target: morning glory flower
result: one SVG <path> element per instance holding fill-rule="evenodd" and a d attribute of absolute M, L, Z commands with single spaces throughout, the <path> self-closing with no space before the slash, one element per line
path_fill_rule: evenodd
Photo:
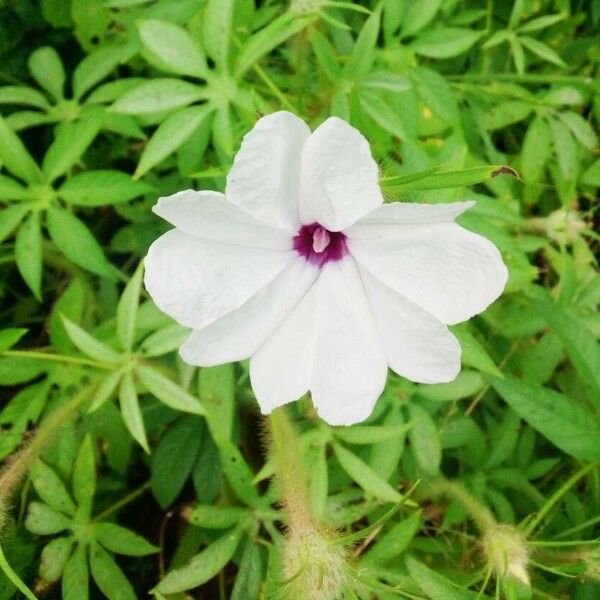
<path fill-rule="evenodd" d="M 388 368 L 414 382 L 433 383 L 453 381 L 460 369 L 460 346 L 446 326 L 467 320 L 483 310 L 503 292 L 508 272 L 497 249 L 490 241 L 459 226 L 453 220 L 475 203 L 467 202 L 433 205 L 383 202 L 377 165 L 362 134 L 340 118 L 330 117 L 312 133 L 303 121 L 287 111 L 262 117 L 245 137 L 227 178 L 225 193 L 187 190 L 159 200 L 153 211 L 175 227 L 153 242 L 146 258 L 145 286 L 158 307 L 192 332 L 179 351 L 184 361 L 192 365 L 211 366 L 249 358 L 251 384 L 263 414 L 310 393 L 320 417 L 332 425 L 348 425 L 367 419 L 384 388 Z"/>

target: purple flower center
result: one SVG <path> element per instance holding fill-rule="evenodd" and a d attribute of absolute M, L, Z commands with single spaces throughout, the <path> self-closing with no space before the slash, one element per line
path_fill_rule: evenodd
<path fill-rule="evenodd" d="M 311 263 L 320 267 L 329 261 L 340 261 L 347 253 L 346 237 L 342 232 L 330 231 L 317 223 L 313 223 L 301 227 L 298 233 L 293 239 L 293 247 L 298 253 Z"/>

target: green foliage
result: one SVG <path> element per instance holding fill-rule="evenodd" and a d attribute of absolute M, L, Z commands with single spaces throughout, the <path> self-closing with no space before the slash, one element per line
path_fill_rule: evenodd
<path fill-rule="evenodd" d="M 362 425 L 332 428 L 315 417 L 307 397 L 291 408 L 309 481 L 305 496 L 314 517 L 339 545 L 352 545 L 342 597 L 351 599 L 600 598 L 600 388 L 598 232 L 600 85 L 597 70 L 600 3 L 563 0 L 499 2 L 440 0 L 342 2 L 331 0 L 23 0 L 0 3 L 0 453 L 0 525 L 0 600 L 35 596 L 70 600 L 197 597 L 254 600 L 284 597 L 282 533 L 289 524 L 272 457 L 264 457 L 264 434 L 245 363 L 202 369 L 185 366 L 176 353 L 190 332 L 158 311 L 143 288 L 143 256 L 166 227 L 150 210 L 157 198 L 186 188 L 223 190 L 234 154 L 259 115 L 283 109 L 295 112 L 313 127 L 334 114 L 363 131 L 381 168 L 381 184 L 386 200 L 433 203 L 474 200 L 476 205 L 458 221 L 496 243 L 511 273 L 505 294 L 475 320 L 451 327 L 461 346 L 463 370 L 453 383 L 419 386 L 392 374 L 372 416 Z M 512 563 L 498 573 L 477 540 L 490 521 L 513 526 L 527 537 L 527 571 Z"/>

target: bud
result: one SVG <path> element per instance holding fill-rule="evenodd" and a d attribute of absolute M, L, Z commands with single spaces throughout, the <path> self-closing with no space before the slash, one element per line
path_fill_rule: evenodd
<path fill-rule="evenodd" d="M 551 239 L 560 243 L 569 244 L 577 239 L 581 231 L 585 230 L 588 226 L 585 221 L 581 220 L 577 213 L 564 208 L 560 208 L 546 217 L 529 219 L 533 226 L 541 230 Z"/>
<path fill-rule="evenodd" d="M 293 525 L 288 532 L 283 549 L 283 569 L 286 583 L 284 585 L 285 597 L 294 598 L 303 598 L 307 600 L 335 600 L 342 597 L 343 591 L 348 579 L 348 572 L 346 567 L 347 553 L 343 547 L 334 543 L 334 537 L 320 531 L 314 526 L 307 523 Z"/>
<path fill-rule="evenodd" d="M 482 539 L 483 551 L 488 562 L 498 576 L 512 576 L 526 585 L 531 584 L 527 570 L 528 562 L 528 553 L 525 536 L 514 526 L 505 524 L 495 524 L 487 529 Z"/>

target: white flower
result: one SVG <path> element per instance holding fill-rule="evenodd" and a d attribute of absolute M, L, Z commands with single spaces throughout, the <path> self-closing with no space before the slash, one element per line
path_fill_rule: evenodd
<path fill-rule="evenodd" d="M 250 358 L 251 385 L 264 414 L 309 392 L 321 418 L 333 425 L 356 424 L 369 416 L 384 386 L 388 368 L 415 382 L 434 383 L 453 381 L 460 369 L 460 346 L 445 325 L 459 323 L 482 311 L 502 293 L 508 273 L 494 244 L 452 222 L 474 202 L 431 205 L 398 203 L 384 204 L 378 182 L 378 168 L 361 133 L 339 118 L 329 118 L 312 133 L 304 122 L 289 112 L 278 112 L 260 119 L 245 137 L 228 176 L 225 195 L 211 191 L 184 191 L 159 200 L 153 211 L 176 227 L 153 242 L 146 258 L 145 286 L 160 309 L 193 331 L 179 353 L 191 365 L 210 366 Z"/>

